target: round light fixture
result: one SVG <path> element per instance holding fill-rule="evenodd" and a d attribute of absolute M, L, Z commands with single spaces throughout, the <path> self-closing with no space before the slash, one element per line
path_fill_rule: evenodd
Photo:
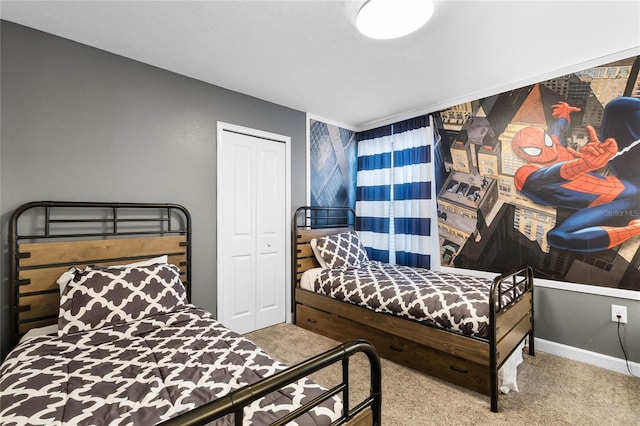
<path fill-rule="evenodd" d="M 361 7 L 356 18 L 356 26 L 361 33 L 368 37 L 376 39 L 389 39 L 401 37 L 415 31 L 424 25 L 432 16 L 434 9 L 434 4 L 432 0 L 369 0 Z"/>

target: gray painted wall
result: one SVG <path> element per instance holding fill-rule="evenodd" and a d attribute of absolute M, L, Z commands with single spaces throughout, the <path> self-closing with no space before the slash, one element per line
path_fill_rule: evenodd
<path fill-rule="evenodd" d="M 630 361 L 640 362 L 640 301 L 543 287 L 537 286 L 535 290 L 535 335 L 539 338 L 569 346 L 622 359 L 624 355 L 619 342 L 617 324 L 611 321 L 611 304 L 627 306 L 627 324 L 620 325 L 620 334 L 623 340 Z M 632 372 L 638 376 L 637 369 Z"/>
<path fill-rule="evenodd" d="M 2 20 L 1 27 L 1 84 L 2 88 L 1 171 L 0 199 L 3 255 L 2 260 L 2 355 L 6 354 L 8 299 L 7 284 L 7 224 L 11 211 L 26 201 L 45 200 L 147 202 L 172 202 L 184 205 L 191 211 L 193 222 L 193 301 L 214 313 L 216 308 L 216 121 L 222 121 L 291 137 L 292 175 L 292 206 L 296 207 L 305 203 L 306 132 L 305 113 L 230 91 Z"/>
<path fill-rule="evenodd" d="M 3 271 L 7 265 L 6 226 L 11 211 L 22 203 L 34 200 L 63 200 L 176 202 L 184 205 L 192 211 L 194 230 L 194 265 L 193 274 L 194 302 L 215 313 L 216 275 L 215 227 L 216 213 L 216 124 L 218 120 L 290 136 L 292 140 L 292 208 L 305 204 L 305 114 L 178 75 L 40 32 L 2 21 L 1 70 L 2 109 L 0 195 Z M 640 363 L 640 302 L 539 287 L 536 293 L 536 335 L 543 339 L 619 358 L 623 356 L 617 338 L 616 325 L 609 321 L 611 303 L 627 305 L 629 323 L 621 328 L 631 360 Z M 7 349 L 5 343 L 7 311 L 6 276 L 3 272 L 2 314 L 3 352 Z"/>

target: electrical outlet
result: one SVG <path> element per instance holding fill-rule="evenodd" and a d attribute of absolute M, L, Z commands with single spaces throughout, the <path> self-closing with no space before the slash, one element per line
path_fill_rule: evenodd
<path fill-rule="evenodd" d="M 616 322 L 620 321 L 620 323 L 627 323 L 627 307 L 625 306 L 615 305 L 611 305 L 611 321 Z M 620 318 L 617 317 L 619 316 Z"/>

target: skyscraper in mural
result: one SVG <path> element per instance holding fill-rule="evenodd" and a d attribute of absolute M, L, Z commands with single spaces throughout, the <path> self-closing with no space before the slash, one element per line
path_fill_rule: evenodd
<path fill-rule="evenodd" d="M 355 207 L 355 189 L 353 183 L 356 179 L 356 152 L 357 144 L 355 140 L 355 132 L 316 120 L 310 120 L 310 198 L 311 206 Z"/>

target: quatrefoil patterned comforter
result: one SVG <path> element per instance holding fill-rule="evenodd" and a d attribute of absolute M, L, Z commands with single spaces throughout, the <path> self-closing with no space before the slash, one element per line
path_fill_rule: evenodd
<path fill-rule="evenodd" d="M 250 341 L 226 328 L 216 321 L 210 313 L 189 304 L 169 312 L 146 317 L 140 320 L 72 334 L 35 337 L 19 344 L 9 355 L 0 368 L 0 422 L 4 425 L 67 424 L 151 425 L 194 408 L 236 389 L 282 370 L 286 367 L 275 361 Z M 269 424 L 283 413 L 291 411 L 320 394 L 322 388 L 307 379 L 303 379 L 254 403 L 245 412 L 245 424 Z M 333 399 L 297 420 L 297 424 L 328 424 L 339 415 L 342 405 L 338 399 Z M 220 425 L 233 424 L 227 416 L 212 424 Z"/>
<path fill-rule="evenodd" d="M 370 260 L 359 267 L 324 269 L 316 278 L 314 284 L 314 292 L 342 301 L 368 308 L 377 312 L 381 312 L 436 326 L 470 336 L 487 339 L 489 331 L 489 297 L 492 281 L 488 279 L 461 274 L 446 273 L 419 268 L 388 264 Z M 503 304 L 509 303 L 513 296 L 512 291 L 502 295 Z M 521 294 L 522 288 L 517 288 L 516 296 Z"/>

